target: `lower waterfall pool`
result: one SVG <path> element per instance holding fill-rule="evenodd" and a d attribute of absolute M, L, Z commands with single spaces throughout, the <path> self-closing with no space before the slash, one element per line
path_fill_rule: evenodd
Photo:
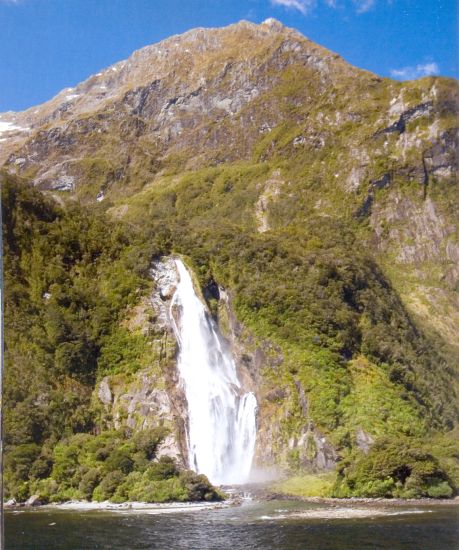
<path fill-rule="evenodd" d="M 252 501 L 248 500 L 237 506 L 209 509 L 179 509 L 173 512 L 169 509 L 127 510 L 81 510 L 50 507 L 8 510 L 5 514 L 5 549 L 10 550 L 51 550 L 55 549 L 76 550 L 106 549 L 115 550 L 141 549 L 234 550 L 337 550 L 380 549 L 447 550 L 459 547 L 459 503 L 409 502 L 397 505 L 378 501 L 372 503 L 346 502 L 320 503 L 286 500 Z"/>

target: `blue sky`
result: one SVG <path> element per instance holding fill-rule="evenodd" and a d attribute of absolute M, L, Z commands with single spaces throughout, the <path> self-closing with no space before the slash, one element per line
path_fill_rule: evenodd
<path fill-rule="evenodd" d="M 351 63 L 381 75 L 404 79 L 433 74 L 458 77 L 457 8 L 454 0 L 165 0 L 0 0 L 0 111 L 21 110 L 49 99 L 63 88 L 74 85 L 112 63 L 126 58 L 136 49 L 197 26 L 223 26 L 245 18 L 257 23 L 273 16 L 288 26 L 296 28 L 309 38 L 338 53 Z"/>

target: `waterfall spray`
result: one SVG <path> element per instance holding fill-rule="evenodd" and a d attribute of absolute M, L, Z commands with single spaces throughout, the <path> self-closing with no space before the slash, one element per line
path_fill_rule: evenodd
<path fill-rule="evenodd" d="M 191 277 L 181 260 L 176 259 L 175 263 L 180 278 L 171 303 L 171 310 L 174 306 L 179 307 L 178 323 L 170 311 L 179 348 L 178 366 L 188 404 L 188 425 L 187 438 L 189 461 L 189 466 L 197 472 L 206 474 L 214 484 L 235 484 L 247 482 L 250 471 L 254 452 L 256 433 L 256 412 L 257 404 L 255 396 L 252 392 L 244 393 L 237 376 L 236 366 L 230 352 L 224 344 L 216 326 L 204 305 L 196 294 Z"/>

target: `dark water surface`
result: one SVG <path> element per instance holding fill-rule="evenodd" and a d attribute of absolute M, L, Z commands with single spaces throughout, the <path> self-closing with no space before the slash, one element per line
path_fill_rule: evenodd
<path fill-rule="evenodd" d="M 267 502 L 248 502 L 239 507 L 212 510 L 179 512 L 160 514 L 137 511 L 75 511 L 46 508 L 6 512 L 6 550 L 42 550 L 63 549 L 67 550 L 104 549 L 116 550 L 145 549 L 178 550 L 182 549 L 205 550 L 231 549 L 236 550 L 340 550 L 377 549 L 450 550 L 459 549 L 459 506 L 430 504 L 397 506 L 377 505 L 364 506 L 357 504 L 353 506 L 369 517 L 341 517 L 353 513 L 351 508 L 338 505 L 322 505 L 279 500 Z"/>

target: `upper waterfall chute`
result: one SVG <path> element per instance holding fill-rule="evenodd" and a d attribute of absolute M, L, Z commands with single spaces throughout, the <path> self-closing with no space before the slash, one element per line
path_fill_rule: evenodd
<path fill-rule="evenodd" d="M 252 392 L 244 393 L 237 375 L 236 365 L 230 351 L 224 343 L 215 324 L 203 303 L 196 294 L 190 274 L 181 260 L 175 259 L 179 279 L 171 304 L 171 309 L 175 306 L 181 308 L 176 322 L 172 313 L 173 324 L 179 346 L 178 369 L 183 383 L 188 405 L 188 424 L 187 441 L 190 468 L 209 477 L 212 482 L 218 484 L 238 484 L 246 482 L 249 476 L 254 452 L 256 435 L 256 412 L 257 404 L 255 396 Z"/>

